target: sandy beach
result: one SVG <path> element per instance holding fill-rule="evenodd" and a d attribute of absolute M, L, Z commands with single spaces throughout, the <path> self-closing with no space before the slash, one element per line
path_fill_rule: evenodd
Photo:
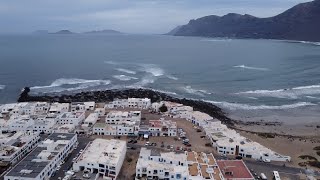
<path fill-rule="evenodd" d="M 302 159 L 299 156 L 307 155 L 315 158 L 320 162 L 320 156 L 314 148 L 320 146 L 320 125 L 319 118 L 315 116 L 304 116 L 306 117 L 296 116 L 292 115 L 286 116 L 282 114 L 272 115 L 255 117 L 228 115 L 233 119 L 242 121 L 234 126 L 238 129 L 237 131 L 242 135 L 267 147 L 277 152 L 282 154 L 291 156 L 292 160 L 291 162 L 287 164 L 288 166 L 301 167 L 306 167 L 302 164 L 307 161 Z M 271 137 L 267 137 L 261 134 L 262 133 L 271 134 Z M 307 166 L 307 168 L 311 168 L 315 170 L 319 170 L 319 168 L 311 167 Z"/>

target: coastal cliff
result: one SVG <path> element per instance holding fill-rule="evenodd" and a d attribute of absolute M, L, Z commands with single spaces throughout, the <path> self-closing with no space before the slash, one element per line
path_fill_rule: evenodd
<path fill-rule="evenodd" d="M 194 20 L 190 20 L 189 24 L 178 27 L 169 33 L 169 34 L 177 36 L 192 36 L 215 37 L 233 38 L 274 39 L 299 40 L 304 41 L 320 41 L 320 0 L 313 0 L 315 1 L 299 4 L 288 10 L 276 16 L 267 18 L 259 18 L 247 14 L 243 15 L 232 13 L 222 16 L 210 15 Z"/>

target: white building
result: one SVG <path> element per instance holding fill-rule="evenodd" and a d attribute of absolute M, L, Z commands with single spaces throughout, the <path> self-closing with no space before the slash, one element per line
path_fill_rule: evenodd
<path fill-rule="evenodd" d="M 55 125 L 55 126 L 52 131 L 52 132 L 57 133 L 74 133 L 75 129 L 75 125 L 71 124 L 66 124 L 62 125 Z"/>
<path fill-rule="evenodd" d="M 84 150 L 82 154 L 78 157 L 73 165 L 73 169 L 76 171 L 81 171 L 86 170 L 92 173 L 94 173 L 101 177 L 112 180 L 116 180 L 122 166 L 126 153 L 126 141 L 117 140 L 111 139 L 113 140 L 97 139 L 93 140 L 95 141 L 90 142 Z"/>
<path fill-rule="evenodd" d="M 284 156 L 275 152 L 268 148 L 256 142 L 250 140 L 242 136 L 234 130 L 230 129 L 225 125 L 224 125 L 219 121 L 210 121 L 207 125 L 203 126 L 204 131 L 205 131 L 208 138 L 209 138 L 219 154 L 226 155 L 230 155 L 239 156 L 247 158 L 251 158 L 259 160 L 263 160 L 268 159 L 272 161 L 290 161 L 292 157 L 288 156 Z"/>
<path fill-rule="evenodd" d="M 93 128 L 93 134 L 98 135 L 117 135 L 117 126 L 103 123 L 96 123 Z"/>
<path fill-rule="evenodd" d="M 184 153 L 179 154 L 174 152 L 170 152 L 160 153 L 160 151 L 155 149 L 151 149 L 141 148 L 139 158 L 137 162 L 136 169 L 136 179 L 140 179 L 144 178 L 153 179 L 184 180 L 189 180 L 189 175 L 187 159 L 187 155 Z"/>
<path fill-rule="evenodd" d="M 19 160 L 21 159 L 36 146 L 40 138 L 39 133 L 25 132 L 19 131 L 15 133 L 6 133 L 4 134 L 0 133 L 0 158 L 1 164 L 5 166 L 5 165 L 14 164 Z"/>
<path fill-rule="evenodd" d="M 154 136 L 177 136 L 177 123 L 173 121 L 169 120 L 166 120 L 162 118 L 159 120 L 149 120 L 149 126 L 148 131 L 149 129 L 149 135 Z"/>
<path fill-rule="evenodd" d="M 94 112 L 94 113 L 98 114 L 98 118 L 99 117 L 105 116 L 106 110 L 105 112 L 105 108 L 96 108 Z"/>
<path fill-rule="evenodd" d="M 187 120 L 192 122 L 194 124 L 201 127 L 207 124 L 208 121 L 212 121 L 213 119 L 214 118 L 209 115 L 205 113 L 198 111 L 192 111 L 188 113 L 187 114 L 187 118 L 186 118 Z"/>
<path fill-rule="evenodd" d="M 60 124 L 67 124 L 80 125 L 85 118 L 85 112 L 80 112 L 80 111 L 78 112 L 67 112 L 63 113 L 57 117 L 57 123 Z"/>
<path fill-rule="evenodd" d="M 110 109 L 119 108 L 123 108 L 128 107 L 128 99 L 115 99 L 111 102 L 110 102 L 105 105 L 105 109 Z"/>
<path fill-rule="evenodd" d="M 189 174 L 189 180 L 203 180 L 207 179 L 214 180 L 224 180 L 223 174 L 222 174 L 220 169 L 212 153 L 208 154 L 201 152 L 184 152 L 187 154 L 187 158 Z"/>
<path fill-rule="evenodd" d="M 100 116 L 96 113 L 92 113 L 83 121 L 85 122 L 81 125 L 82 129 L 85 129 L 83 130 L 87 131 L 93 127 L 96 123 L 99 117 L 97 116 Z"/>
<path fill-rule="evenodd" d="M 32 131 L 37 132 L 47 133 L 47 134 L 52 132 L 53 127 L 56 125 L 56 119 L 53 117 L 48 116 L 44 115 L 42 116 L 38 116 L 38 117 L 35 121 L 34 119 L 34 123 L 31 129 L 30 127 L 30 130 L 34 130 Z"/>
<path fill-rule="evenodd" d="M 50 104 L 46 102 L 36 102 L 35 105 L 35 111 L 34 109 L 35 114 L 46 114 L 48 111 L 50 107 Z"/>
<path fill-rule="evenodd" d="M 48 180 L 55 171 L 57 167 L 72 151 L 77 142 L 77 134 L 68 134 L 52 133 L 47 139 L 42 142 L 22 160 L 15 166 L 4 176 L 4 180 Z"/>
<path fill-rule="evenodd" d="M 116 135 L 138 135 L 139 128 L 141 120 L 141 111 L 132 111 L 128 112 L 118 111 L 112 111 L 107 114 L 107 115 L 105 119 L 107 126 L 106 126 L 104 134 L 108 135 L 112 135 L 112 133 L 107 131 L 110 130 L 113 132 L 114 129 L 116 129 Z"/>
<path fill-rule="evenodd" d="M 68 103 L 55 103 L 51 104 L 51 106 L 49 110 L 49 113 L 56 114 L 60 114 L 66 112 L 70 111 L 69 110 L 70 104 Z"/>
<path fill-rule="evenodd" d="M 18 116 L 11 116 L 11 117 L 7 123 L 8 127 L 8 130 L 12 132 L 15 131 L 24 131 L 31 130 L 33 125 L 35 124 L 34 119 L 31 118 L 30 115 L 20 115 Z"/>
<path fill-rule="evenodd" d="M 128 98 L 128 107 L 131 108 L 147 109 L 149 109 L 151 106 L 151 100 L 147 98 Z"/>
<path fill-rule="evenodd" d="M 95 107 L 95 102 L 72 102 L 70 106 L 71 106 L 71 112 L 81 112 L 90 111 L 94 111 Z"/>

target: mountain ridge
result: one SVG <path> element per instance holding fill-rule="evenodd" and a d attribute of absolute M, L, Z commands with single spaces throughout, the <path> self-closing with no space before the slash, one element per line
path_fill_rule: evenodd
<path fill-rule="evenodd" d="M 299 4 L 273 17 L 261 18 L 246 14 L 243 15 L 235 13 L 230 13 L 223 16 L 211 15 L 202 17 L 194 20 L 190 20 L 188 24 L 179 27 L 170 35 L 181 36 L 193 36 L 216 37 L 238 38 L 269 39 L 283 39 L 292 40 L 315 41 L 320 41 L 320 20 L 320 0 L 315 0 L 313 1 Z"/>

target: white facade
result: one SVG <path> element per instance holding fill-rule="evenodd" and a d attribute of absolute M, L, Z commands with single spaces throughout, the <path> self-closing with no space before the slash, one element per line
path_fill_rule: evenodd
<path fill-rule="evenodd" d="M 70 111 L 69 110 L 70 104 L 68 103 L 55 103 L 51 104 L 51 106 L 49 110 L 49 113 L 56 114 L 60 114 L 66 112 Z"/>
<path fill-rule="evenodd" d="M 35 122 L 34 121 L 30 116 L 31 115 L 20 115 L 18 116 L 11 116 L 11 117 L 8 122 L 8 130 L 12 132 L 15 131 L 24 131 L 31 130 Z"/>
<path fill-rule="evenodd" d="M 55 171 L 57 167 L 72 151 L 77 142 L 77 138 L 76 134 L 68 134 L 52 133 L 47 139 L 42 142 L 21 161 L 16 165 L 4 176 L 4 180 L 49 180 L 51 176 Z"/>
<path fill-rule="evenodd" d="M 149 135 L 156 136 L 177 136 L 177 126 L 176 122 L 170 120 L 166 120 L 162 118 L 159 120 L 150 120 L 149 122 L 149 126 L 148 131 L 149 129 Z"/>
<path fill-rule="evenodd" d="M 147 98 L 128 98 L 128 107 L 131 108 L 147 109 L 151 107 L 151 100 Z"/>
<path fill-rule="evenodd" d="M 57 117 L 57 123 L 62 125 L 63 124 L 67 124 L 80 125 L 85 118 L 85 113 L 83 112 L 66 112 Z"/>
<path fill-rule="evenodd" d="M 99 117 L 105 116 L 106 110 L 105 112 L 105 108 L 96 108 L 94 112 L 94 113 L 98 114 L 98 118 Z"/>
<path fill-rule="evenodd" d="M 10 133 L 0 134 L 0 160 L 3 165 L 10 164 L 14 164 L 19 160 L 21 159 L 36 146 L 40 138 L 39 133 L 25 132 L 19 131 L 15 133 Z"/>
<path fill-rule="evenodd" d="M 47 133 L 47 134 L 52 132 L 52 130 L 56 123 L 56 119 L 51 117 L 45 116 L 41 116 L 37 118 L 34 122 L 35 122 L 31 129 L 29 130 L 33 130 L 35 132 L 40 132 Z"/>
<path fill-rule="evenodd" d="M 103 123 L 96 123 L 93 128 L 93 134 L 98 135 L 117 135 L 117 126 Z"/>
<path fill-rule="evenodd" d="M 128 99 L 114 99 L 114 100 L 106 104 L 105 107 L 107 109 L 119 108 L 123 108 L 128 107 Z"/>
<path fill-rule="evenodd" d="M 128 112 L 118 111 L 112 111 L 107 114 L 107 115 L 105 119 L 107 126 L 105 126 L 105 130 L 107 130 L 103 133 L 106 135 L 113 135 L 114 129 L 116 129 L 116 135 L 138 135 L 139 128 L 141 120 L 141 111 L 132 111 Z M 108 132 L 108 130 L 112 131 L 113 132 Z"/>
<path fill-rule="evenodd" d="M 99 117 L 100 116 L 96 113 L 91 113 L 84 121 L 84 122 L 81 126 L 83 130 L 87 131 L 93 127 L 96 123 Z"/>
<path fill-rule="evenodd" d="M 260 160 L 268 159 L 272 161 L 290 161 L 292 157 L 288 156 L 284 156 L 275 152 L 268 148 L 256 142 L 250 140 L 242 136 L 234 130 L 229 129 L 226 125 L 222 125 L 220 121 L 210 121 L 207 125 L 203 126 L 207 136 L 209 138 L 219 154 L 226 155 L 231 155 L 238 156 Z"/>
<path fill-rule="evenodd" d="M 76 171 L 81 171 L 86 170 L 92 173 L 98 173 L 100 177 L 112 180 L 116 180 L 122 166 L 126 153 L 126 149 L 127 149 L 125 141 L 117 140 L 111 139 L 113 140 L 98 139 L 93 140 L 95 141 L 90 142 L 84 150 L 82 154 L 78 157 L 73 165 L 73 169 Z"/>
<path fill-rule="evenodd" d="M 136 167 L 136 179 L 140 179 L 143 177 L 150 179 L 154 179 L 183 180 L 188 180 L 189 178 L 188 166 L 187 159 L 187 155 L 184 153 L 179 154 L 174 152 L 170 152 L 162 153 L 155 149 L 151 149 L 141 148 L 139 158 Z"/>

